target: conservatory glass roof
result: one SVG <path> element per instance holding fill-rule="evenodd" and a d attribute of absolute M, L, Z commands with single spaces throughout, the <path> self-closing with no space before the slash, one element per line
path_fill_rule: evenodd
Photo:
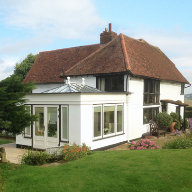
<path fill-rule="evenodd" d="M 65 84 L 59 87 L 54 88 L 43 92 L 44 93 L 65 93 L 69 92 L 74 93 L 72 92 L 88 93 L 98 93 L 98 92 L 102 93 L 102 92 L 104 93 L 105 91 L 102 91 L 98 89 L 94 88 L 90 86 L 76 83 L 71 83 L 69 84 Z"/>

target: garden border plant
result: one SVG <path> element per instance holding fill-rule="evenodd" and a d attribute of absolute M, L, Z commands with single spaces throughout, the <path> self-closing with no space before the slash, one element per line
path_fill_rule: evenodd
<path fill-rule="evenodd" d="M 83 157 L 87 155 L 91 155 L 93 153 L 90 148 L 91 147 L 86 146 L 85 142 L 84 144 L 83 142 L 82 147 L 74 143 L 72 147 L 67 144 L 62 148 L 61 149 L 56 151 L 51 154 L 45 151 L 34 151 L 30 149 L 27 150 L 27 152 L 25 152 L 21 158 L 21 164 L 34 165 L 42 165 L 48 163 L 50 163 L 64 159 L 62 160 L 70 161 L 78 159 Z M 58 154 L 59 152 L 59 156 Z"/>
<path fill-rule="evenodd" d="M 176 136 L 176 138 L 172 140 L 166 142 L 162 147 L 162 149 L 184 149 L 191 148 L 192 146 L 192 133 L 191 135 L 192 131 L 190 134 L 188 134 L 184 133 L 186 134 L 182 137 L 180 136 Z"/>
<path fill-rule="evenodd" d="M 132 150 L 140 150 L 153 149 L 157 149 L 160 147 L 156 145 L 155 142 L 151 141 L 150 141 L 147 139 L 143 140 L 140 140 L 136 142 L 132 142 L 129 144 L 132 144 L 127 146 Z"/>

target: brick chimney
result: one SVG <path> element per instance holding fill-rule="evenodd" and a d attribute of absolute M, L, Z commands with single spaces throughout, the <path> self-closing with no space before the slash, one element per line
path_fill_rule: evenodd
<path fill-rule="evenodd" d="M 110 24 L 109 22 L 109 32 L 107 28 L 106 27 L 104 32 L 103 30 L 103 33 L 100 34 L 100 46 L 102 47 L 103 46 L 112 40 L 116 37 L 117 37 L 117 33 L 116 33 L 111 30 L 112 26 L 111 22 Z"/>

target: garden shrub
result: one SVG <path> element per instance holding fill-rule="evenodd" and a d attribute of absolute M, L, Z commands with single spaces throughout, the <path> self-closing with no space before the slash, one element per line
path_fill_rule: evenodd
<path fill-rule="evenodd" d="M 176 137 L 176 138 L 165 143 L 162 148 L 165 149 L 186 149 L 192 147 L 192 136 L 188 135 L 190 136 L 185 135 L 184 137 Z"/>
<path fill-rule="evenodd" d="M 180 130 L 181 124 L 184 128 L 184 121 L 181 115 L 180 116 L 180 123 L 179 120 L 179 114 L 174 112 L 171 112 L 170 115 L 173 119 L 173 120 L 177 122 L 174 127 L 175 131 L 176 129 L 179 130 Z M 189 119 L 185 118 L 185 127 L 188 128 L 189 124 L 188 120 Z"/>
<path fill-rule="evenodd" d="M 164 129 L 166 129 L 171 126 L 171 125 L 173 121 L 172 117 L 168 114 L 165 112 L 161 112 L 163 113 L 158 113 L 156 119 L 156 120 L 159 124 L 160 127 Z"/>
<path fill-rule="evenodd" d="M 44 164 L 48 162 L 50 158 L 50 154 L 46 152 L 42 151 L 37 151 L 29 150 L 25 153 L 24 153 L 21 159 L 21 164 L 34 165 L 40 165 Z"/>
<path fill-rule="evenodd" d="M 63 159 L 69 161 L 75 160 L 83 157 L 87 155 L 93 154 L 89 147 L 86 146 L 86 144 L 83 144 L 81 148 L 80 146 L 74 143 L 73 146 L 69 146 L 67 143 L 64 147 L 64 150 L 59 151 L 60 155 L 58 155 L 58 151 L 56 151 L 51 154 L 48 153 L 44 151 L 37 151 L 29 150 L 25 153 L 24 154 L 21 159 L 21 164 L 34 165 L 40 165 L 56 161 Z"/>
<path fill-rule="evenodd" d="M 61 154 L 62 154 L 64 160 L 70 161 L 78 159 L 83 157 L 87 155 L 91 155 L 92 153 L 92 152 L 88 146 L 87 147 L 85 143 L 84 142 L 81 148 L 79 145 L 78 145 L 74 143 L 73 146 L 69 146 L 68 144 L 65 145 L 63 150 Z"/>
<path fill-rule="evenodd" d="M 132 150 L 140 150 L 153 149 L 157 149 L 160 147 L 156 145 L 153 141 L 150 141 L 147 139 L 144 140 L 140 140 L 136 142 L 132 142 L 130 143 L 132 144 L 127 146 Z"/>

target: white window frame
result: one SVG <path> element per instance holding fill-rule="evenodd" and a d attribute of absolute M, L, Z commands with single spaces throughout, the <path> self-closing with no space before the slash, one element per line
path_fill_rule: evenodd
<path fill-rule="evenodd" d="M 124 105 L 122 104 L 116 104 L 116 117 L 117 115 L 117 106 L 122 106 L 122 131 L 118 132 L 117 131 L 117 116 L 116 119 L 116 135 L 124 133 Z"/>
<path fill-rule="evenodd" d="M 103 115 L 103 109 L 102 105 L 94 105 L 93 108 L 93 138 L 96 139 L 101 139 L 103 135 L 103 128 L 102 127 L 103 117 L 102 113 Z M 101 130 L 101 135 L 96 137 L 94 137 L 94 108 L 97 107 L 101 107 L 101 120 L 100 124 Z"/>
<path fill-rule="evenodd" d="M 61 141 L 65 141 L 63 142 L 69 141 L 69 106 L 67 105 L 61 105 L 61 118 L 60 116 L 61 120 Z M 63 107 L 67 108 L 67 132 L 68 138 L 66 139 L 67 138 L 63 138 L 63 117 L 62 119 L 63 115 L 63 111 L 62 108 L 65 108 Z"/>
<path fill-rule="evenodd" d="M 31 121 L 29 126 L 30 134 L 31 135 L 27 135 L 26 133 L 26 129 L 29 127 L 25 127 L 24 130 L 24 137 L 29 138 L 33 137 L 32 136 Z M 30 108 L 29 112 L 31 115 L 31 105 L 25 105 L 27 109 L 28 106 Z"/>
<path fill-rule="evenodd" d="M 93 140 L 103 139 L 106 138 L 114 136 L 117 136 L 124 133 L 124 104 L 122 103 L 118 104 L 110 104 L 94 105 L 93 108 Z M 104 134 L 104 107 L 107 106 L 114 106 L 114 133 L 109 134 L 105 135 Z M 94 137 L 94 107 L 98 107 L 100 106 L 101 108 L 101 130 L 102 128 L 101 132 L 101 136 Z M 122 131 L 118 132 L 117 131 L 117 106 L 122 106 Z"/>
<path fill-rule="evenodd" d="M 116 131 L 116 116 L 115 118 L 116 114 L 116 105 L 112 104 L 106 104 L 104 105 L 103 106 L 103 111 L 102 115 L 103 117 L 102 128 L 103 134 L 103 138 L 115 135 Z M 109 134 L 105 135 L 104 132 L 104 107 L 106 107 L 107 106 L 114 106 L 114 133 Z"/>

